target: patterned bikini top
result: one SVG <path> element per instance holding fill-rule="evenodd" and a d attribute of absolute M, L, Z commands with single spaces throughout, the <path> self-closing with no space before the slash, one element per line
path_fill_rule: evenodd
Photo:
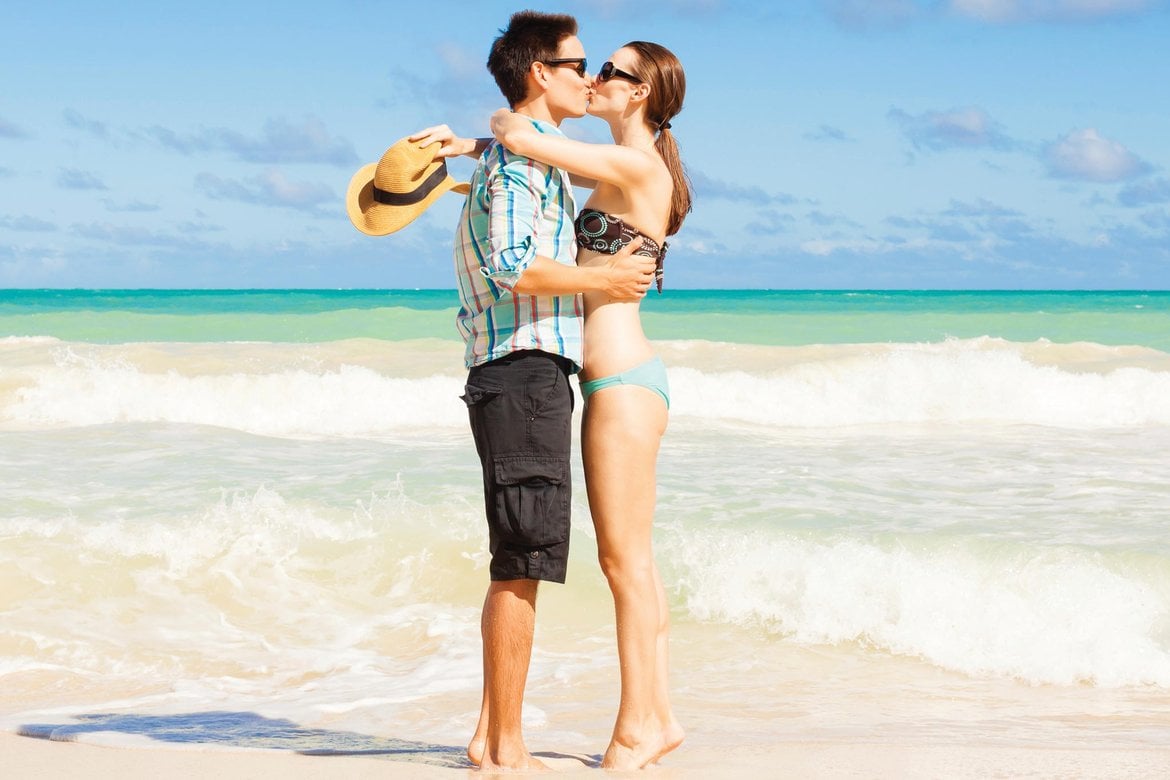
<path fill-rule="evenodd" d="M 641 247 L 634 251 L 635 255 L 656 258 L 655 280 L 657 289 L 660 294 L 663 288 L 663 262 L 669 243 L 659 244 L 619 218 L 593 209 L 583 209 L 575 219 L 576 242 L 579 247 L 605 254 L 615 254 L 637 237 L 642 239 Z"/>

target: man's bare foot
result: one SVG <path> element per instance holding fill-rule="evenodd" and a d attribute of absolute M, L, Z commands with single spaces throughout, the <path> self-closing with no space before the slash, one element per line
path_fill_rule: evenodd
<path fill-rule="evenodd" d="M 499 771 L 503 772 L 530 771 L 546 771 L 550 768 L 541 761 L 530 754 L 524 753 L 513 760 L 505 761 L 493 761 L 487 754 L 482 755 L 481 761 L 478 765 L 480 771 Z"/>

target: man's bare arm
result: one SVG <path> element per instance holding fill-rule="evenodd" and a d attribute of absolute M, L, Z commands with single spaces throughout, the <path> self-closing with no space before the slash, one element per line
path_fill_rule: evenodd
<path fill-rule="evenodd" d="M 653 280 L 656 263 L 654 259 L 633 254 L 640 244 L 640 240 L 632 242 L 610 258 L 605 264 L 581 267 L 564 265 L 544 256 L 538 256 L 523 272 L 513 289 L 515 293 L 529 295 L 565 295 L 583 292 L 603 292 L 614 300 L 637 301 L 644 297 Z"/>
<path fill-rule="evenodd" d="M 476 158 L 480 156 L 492 139 L 488 138 L 463 138 L 455 135 L 446 124 L 425 128 L 407 137 L 409 141 L 420 144 L 423 148 L 437 142 L 441 145 L 435 155 L 436 158 L 452 157 L 461 155 Z"/>

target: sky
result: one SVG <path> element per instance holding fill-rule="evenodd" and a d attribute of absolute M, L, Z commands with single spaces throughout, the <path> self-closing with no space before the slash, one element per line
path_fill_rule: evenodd
<path fill-rule="evenodd" d="M 671 123 L 695 192 L 694 207 L 666 258 L 666 288 L 875 289 L 1170 289 L 1170 0 L 597 0 L 588 4 L 373 0 L 110 3 L 7 0 L 0 16 L 0 288 L 441 288 L 453 286 L 451 245 L 461 197 L 450 193 L 412 225 L 388 237 L 368 237 L 350 225 L 342 202 L 350 176 L 400 138 L 431 124 L 446 123 L 463 136 L 486 136 L 488 116 L 505 104 L 484 64 L 492 41 L 514 11 L 527 7 L 576 15 L 592 73 L 629 39 L 653 40 L 675 51 L 688 74 L 685 106 Z M 587 116 L 563 124 L 569 136 L 594 143 L 610 140 L 604 122 Z M 462 157 L 449 165 L 457 179 L 470 177 L 475 161 Z"/>

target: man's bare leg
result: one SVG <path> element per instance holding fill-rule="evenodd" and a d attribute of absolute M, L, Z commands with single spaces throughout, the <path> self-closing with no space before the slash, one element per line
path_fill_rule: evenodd
<path fill-rule="evenodd" d="M 484 647 L 485 694 L 481 711 L 484 739 L 479 765 L 483 769 L 548 769 L 528 752 L 523 739 L 521 721 L 523 699 L 532 649 L 538 580 L 492 581 L 487 592 L 481 623 Z M 480 730 L 479 726 L 468 750 L 470 758 Z"/>

